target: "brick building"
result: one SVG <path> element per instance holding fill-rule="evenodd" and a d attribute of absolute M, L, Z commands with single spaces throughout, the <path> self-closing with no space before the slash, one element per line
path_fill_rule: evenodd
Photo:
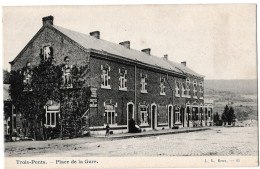
<path fill-rule="evenodd" d="M 43 23 L 42 27 L 11 63 L 11 70 L 20 70 L 27 66 L 37 66 L 41 60 L 40 55 L 46 60 L 51 57 L 54 59 L 53 64 L 59 65 L 64 64 L 63 73 L 64 84 L 69 88 L 73 88 L 73 83 L 70 79 L 70 69 L 74 66 L 86 66 L 87 70 L 84 76 L 86 82 L 86 86 L 90 88 L 91 94 L 89 109 L 86 115 L 88 116 L 90 129 L 95 134 L 104 133 L 104 127 L 108 122 L 114 133 L 128 132 L 128 124 L 130 119 L 134 119 L 136 123 L 143 129 L 147 130 L 167 128 L 171 128 L 175 126 L 183 127 L 202 126 L 210 125 L 212 122 L 212 114 L 213 104 L 204 104 L 204 76 L 197 74 L 186 66 L 186 62 L 178 63 L 168 60 L 168 54 L 161 57 L 153 56 L 149 48 L 139 51 L 131 49 L 130 42 L 126 41 L 116 44 L 101 39 L 99 31 L 92 32 L 88 35 L 70 30 L 54 25 L 52 16 L 42 18 Z M 59 103 L 51 103 L 46 104 L 46 127 L 54 127 L 57 119 L 51 113 L 59 114 Z M 30 73 L 25 73 L 25 83 L 29 84 Z"/>

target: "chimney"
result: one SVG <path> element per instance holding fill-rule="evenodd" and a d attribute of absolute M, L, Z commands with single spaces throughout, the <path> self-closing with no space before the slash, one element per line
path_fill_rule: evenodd
<path fill-rule="evenodd" d="M 166 53 L 163 58 L 166 60 L 168 60 L 168 55 Z"/>
<path fill-rule="evenodd" d="M 100 32 L 98 31 L 92 31 L 94 32 L 90 32 L 90 36 L 92 36 L 98 39 L 100 39 Z"/>
<path fill-rule="evenodd" d="M 186 66 L 186 61 L 182 61 L 184 62 L 181 62 L 182 65 Z"/>
<path fill-rule="evenodd" d="M 42 18 L 43 26 L 48 25 L 53 25 L 53 23 L 54 17 L 50 15 L 51 16 L 47 16 Z"/>
<path fill-rule="evenodd" d="M 130 49 L 130 41 L 123 41 L 125 42 L 120 42 L 119 44 L 129 49 Z"/>
<path fill-rule="evenodd" d="M 149 55 L 150 55 L 151 49 L 149 48 L 145 48 L 147 49 L 142 49 L 141 51 Z"/>

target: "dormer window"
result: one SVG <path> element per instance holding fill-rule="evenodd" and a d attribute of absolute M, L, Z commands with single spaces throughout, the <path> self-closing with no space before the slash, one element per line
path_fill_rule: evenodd
<path fill-rule="evenodd" d="M 199 86 L 200 90 L 199 88 L 200 92 L 199 90 L 200 94 L 200 99 L 203 99 L 204 97 L 203 93 L 204 95 L 203 88 L 203 83 L 201 81 Z"/>
<path fill-rule="evenodd" d="M 110 67 L 106 64 L 107 65 L 102 66 L 104 65 L 101 65 L 101 69 L 102 73 L 101 77 L 102 81 L 101 84 L 101 88 L 107 89 L 111 89 L 110 82 Z"/>
<path fill-rule="evenodd" d="M 188 77 L 186 80 L 186 97 L 190 98 L 190 79 Z"/>
<path fill-rule="evenodd" d="M 180 97 L 180 84 L 177 80 L 175 83 L 175 95 L 176 97 Z"/>
<path fill-rule="evenodd" d="M 197 82 L 198 81 L 194 80 L 193 85 L 193 98 L 197 98 Z"/>
<path fill-rule="evenodd" d="M 125 68 L 120 68 L 122 69 L 119 69 L 119 75 L 120 73 L 119 81 L 120 83 L 119 90 L 123 90 L 126 91 L 127 89 L 126 83 L 127 81 L 126 77 L 127 73 L 127 70 L 123 69 Z"/>
<path fill-rule="evenodd" d="M 147 74 L 145 74 L 141 73 L 140 77 L 141 75 L 141 84 L 140 82 L 141 86 L 141 93 L 147 93 L 147 88 L 146 90 L 147 82 L 146 84 Z"/>
<path fill-rule="evenodd" d="M 166 79 L 165 81 L 165 77 L 160 77 L 160 95 L 165 95 L 165 85 L 166 87 L 165 83 Z"/>

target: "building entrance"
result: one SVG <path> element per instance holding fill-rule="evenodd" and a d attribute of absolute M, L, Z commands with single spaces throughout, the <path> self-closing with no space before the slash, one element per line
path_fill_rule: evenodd
<path fill-rule="evenodd" d="M 155 129 L 155 117 L 156 111 L 156 107 L 154 104 L 152 107 L 152 120 L 151 118 L 152 122 L 152 129 Z"/>

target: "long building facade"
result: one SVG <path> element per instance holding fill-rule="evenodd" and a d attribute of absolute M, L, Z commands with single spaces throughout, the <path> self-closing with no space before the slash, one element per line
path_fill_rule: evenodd
<path fill-rule="evenodd" d="M 88 35 L 77 32 L 60 27 L 53 24 L 54 19 L 51 15 L 42 19 L 44 25 L 11 63 L 11 70 L 24 70 L 25 67 L 36 67 L 42 60 L 47 60 L 52 57 L 55 65 L 63 65 L 62 72 L 64 86 L 72 89 L 74 85 L 71 79 L 71 70 L 74 66 L 83 67 L 87 70 L 84 74 L 85 84 L 91 90 L 90 102 L 89 107 L 85 114 L 87 116 L 90 130 L 92 134 L 104 134 L 107 123 L 114 133 L 123 133 L 129 131 L 129 122 L 132 118 L 138 126 L 143 130 L 154 130 L 172 128 L 177 126 L 182 127 L 208 126 L 212 125 L 212 121 L 213 103 L 204 101 L 204 76 L 197 74 L 186 66 L 186 62 L 178 63 L 169 60 L 167 55 L 160 57 L 153 56 L 149 48 L 139 51 L 131 49 L 130 42 L 126 41 L 115 44 L 101 39 L 99 31 L 92 32 Z M 45 128 L 56 127 L 59 113 L 59 102 L 49 101 L 46 105 L 46 117 Z M 30 71 L 24 71 L 24 86 L 30 86 Z"/>

